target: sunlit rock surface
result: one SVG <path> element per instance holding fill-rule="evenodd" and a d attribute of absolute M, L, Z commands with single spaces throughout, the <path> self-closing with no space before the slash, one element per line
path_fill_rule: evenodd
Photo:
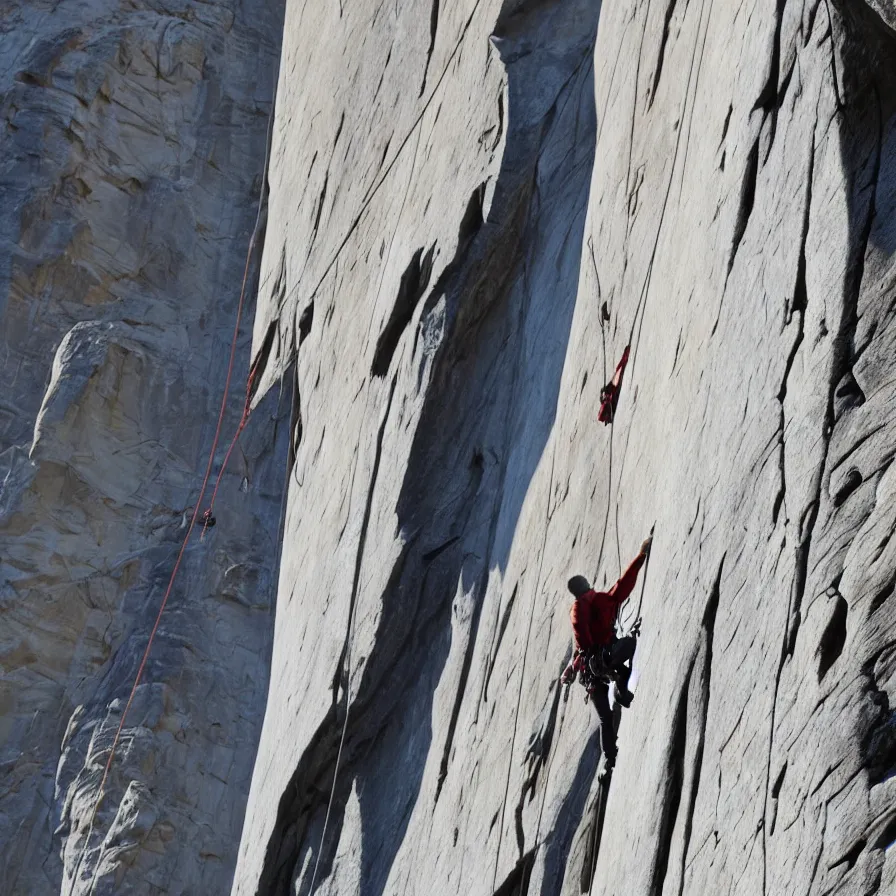
<path fill-rule="evenodd" d="M 887 893 L 896 888 L 896 750 L 894 613 L 894 246 L 896 242 L 896 43 L 892 3 L 795 2 L 531 3 L 421 0 L 399 4 L 290 4 L 287 9 L 270 175 L 271 195 L 254 350 L 264 369 L 261 393 L 291 376 L 295 422 L 269 695 L 233 891 L 241 894 L 346 893 L 734 894 Z M 577 571 L 611 583 L 655 522 L 655 548 L 626 625 L 643 599 L 634 706 L 621 717 L 619 762 L 608 791 L 599 789 L 595 715 L 577 692 L 564 704 L 556 680 L 570 649 L 566 578 Z M 629 340 L 633 355 L 613 430 L 596 423 L 601 385 Z"/>

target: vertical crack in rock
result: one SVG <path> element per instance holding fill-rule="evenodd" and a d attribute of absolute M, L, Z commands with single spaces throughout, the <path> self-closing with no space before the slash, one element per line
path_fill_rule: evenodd
<path fill-rule="evenodd" d="M 714 632 L 720 599 L 720 588 L 725 559 L 724 555 L 719 564 L 718 570 L 705 608 L 701 624 L 703 637 L 703 642 L 698 658 L 702 655 L 702 665 L 699 671 L 701 691 L 697 714 L 693 727 L 697 739 L 694 756 L 693 770 L 683 829 L 683 844 L 681 852 L 681 865 L 679 872 L 678 896 L 683 896 L 685 889 L 685 875 L 689 848 L 692 834 L 695 808 L 702 774 L 707 722 L 711 693 L 711 685 L 713 658 Z"/>
<path fill-rule="evenodd" d="M 770 129 L 763 164 L 767 162 L 776 134 L 778 112 L 791 77 L 796 57 L 794 56 L 789 69 L 785 76 L 783 84 L 780 83 L 781 47 L 781 35 L 784 12 L 787 0 L 777 0 L 775 14 L 775 28 L 772 40 L 772 50 L 770 58 L 769 71 L 765 84 L 755 102 L 752 111 L 762 110 L 767 117 L 771 117 Z"/>
<path fill-rule="evenodd" d="M 806 248 L 808 237 L 812 199 L 812 186 L 814 178 L 815 150 L 815 140 L 813 135 L 806 181 L 802 224 L 800 236 L 797 270 L 792 302 L 785 309 L 784 321 L 786 326 L 791 322 L 794 313 L 799 314 L 798 329 L 789 353 L 777 398 L 779 405 L 779 422 L 778 426 L 780 483 L 773 507 L 773 525 L 777 525 L 780 510 L 786 498 L 786 454 L 785 436 L 786 424 L 785 403 L 790 373 L 804 338 L 804 318 L 808 300 L 806 281 Z"/>
<path fill-rule="evenodd" d="M 668 0 L 664 18 L 663 29 L 649 98 L 647 107 L 648 112 L 652 106 L 656 96 L 656 92 L 658 87 L 662 72 L 666 47 L 669 36 L 671 20 L 675 11 L 677 0 Z"/>
<path fill-rule="evenodd" d="M 678 701 L 673 718 L 662 791 L 660 797 L 661 810 L 657 839 L 657 851 L 650 878 L 649 892 L 650 896 L 662 896 L 671 852 L 672 841 L 682 797 L 687 734 L 687 705 L 691 679 L 694 669 L 693 659 L 679 692 Z"/>
<path fill-rule="evenodd" d="M 525 832 L 523 818 L 526 803 L 531 801 L 535 795 L 539 774 L 546 764 L 549 756 L 553 740 L 561 693 L 561 687 L 559 683 L 552 690 L 548 705 L 542 712 L 536 729 L 530 737 L 526 752 L 526 762 L 529 767 L 528 773 L 523 783 L 515 812 L 516 835 L 519 854 L 522 859 L 525 851 Z M 536 839 L 535 848 L 539 844 Z"/>
<path fill-rule="evenodd" d="M 626 166 L 625 192 L 627 200 L 628 219 L 626 237 L 626 245 L 628 244 L 634 224 L 632 214 L 636 208 L 636 203 L 632 202 L 633 193 L 631 183 L 632 167 L 634 151 L 636 113 L 638 106 L 638 97 L 637 92 L 640 81 L 640 72 L 643 55 L 643 49 L 649 18 L 649 4 L 645 10 L 638 51 L 637 61 L 634 76 L 634 93 L 631 105 L 631 112 L 628 139 L 628 156 Z"/>
<path fill-rule="evenodd" d="M 774 835 L 777 818 L 777 809 L 779 796 L 785 779 L 789 761 L 785 760 L 771 789 L 771 798 L 772 804 L 768 835 L 770 837 Z"/>
<path fill-rule="evenodd" d="M 388 49 L 386 57 L 373 98 L 373 103 L 375 104 L 383 84 L 386 72 L 390 63 L 394 45 Z M 391 136 L 386 142 L 380 163 L 380 169 L 382 168 L 391 142 Z"/>
<path fill-rule="evenodd" d="M 301 396 L 298 381 L 297 365 L 292 365 L 285 374 L 290 378 L 292 386 L 291 390 L 288 445 L 285 483 L 289 482 L 296 468 L 297 457 L 303 434 L 303 424 L 301 406 Z"/>
<path fill-rule="evenodd" d="M 593 812 L 593 821 L 585 835 L 589 846 L 582 864 L 580 879 L 580 887 L 582 891 L 590 893 L 592 889 L 602 842 L 609 792 L 609 782 L 599 782 Z M 614 729 L 617 733 L 621 717 L 621 707 L 615 706 L 613 714 Z M 595 763 L 594 772 L 598 768 Z"/>
<path fill-rule="evenodd" d="M 734 265 L 739 248 L 744 235 L 754 206 L 759 164 L 760 137 L 758 134 L 748 154 L 741 185 L 738 211 L 736 216 L 726 276 L 726 284 Z"/>
<path fill-rule="evenodd" d="M 419 97 L 423 96 L 425 92 L 428 73 L 435 45 L 438 26 L 440 0 L 432 0 L 430 16 L 430 37 L 423 77 L 419 93 Z"/>
<path fill-rule="evenodd" d="M 309 242 L 309 249 L 316 239 L 323 210 L 324 205 L 327 195 L 329 176 L 329 169 L 325 174 L 323 185 L 321 189 L 315 211 L 311 238 Z"/>
<path fill-rule="evenodd" d="M 489 656 L 489 660 L 484 681 L 482 693 L 482 702 L 488 702 L 488 690 L 491 677 L 504 635 L 508 625 L 518 592 L 518 583 L 515 584 L 506 606 L 497 631 L 497 636 Z"/>
<path fill-rule="evenodd" d="M 253 396 L 257 388 L 257 384 L 262 380 L 268 363 L 271 357 L 274 347 L 275 340 L 279 343 L 280 339 L 279 328 L 279 321 L 276 319 L 270 322 L 263 338 L 259 349 L 254 358 L 252 368 L 255 373 L 253 384 Z"/>
<path fill-rule="evenodd" d="M 347 696 L 350 683 L 346 677 L 348 670 L 355 610 L 360 584 L 360 578 L 375 492 L 382 455 L 383 441 L 389 420 L 391 408 L 397 382 L 397 374 L 392 379 L 385 408 L 378 431 L 376 440 L 373 465 L 368 489 L 356 556 L 352 587 L 350 597 L 345 639 L 334 677 L 332 690 L 334 704 L 338 698 L 340 683 L 344 682 Z"/>
<path fill-rule="evenodd" d="M 371 373 L 377 377 L 384 377 L 388 371 L 400 339 L 406 328 L 411 321 L 418 302 L 425 293 L 432 273 L 435 244 L 424 255 L 422 248 L 417 249 L 401 278 L 398 293 L 391 313 L 378 339 L 372 363 Z"/>

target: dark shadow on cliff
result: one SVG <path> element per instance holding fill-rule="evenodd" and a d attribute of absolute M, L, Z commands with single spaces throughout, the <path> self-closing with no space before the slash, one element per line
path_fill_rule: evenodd
<path fill-rule="evenodd" d="M 523 503 L 554 425 L 576 298 L 596 132 L 592 54 L 600 6 L 599 0 L 579 0 L 573 3 L 525 3 L 501 14 L 492 39 L 507 69 L 507 110 L 499 108 L 495 150 L 507 126 L 505 146 L 490 208 L 485 212 L 485 184 L 468 197 L 440 197 L 445 206 L 463 212 L 456 255 L 427 294 L 431 247 L 422 247 L 403 282 L 394 319 L 403 323 L 418 300 L 425 302 L 413 346 L 432 346 L 432 354 L 414 351 L 421 365 L 431 365 L 423 408 L 413 441 L 396 512 L 405 545 L 383 593 L 378 626 L 353 703 L 316 888 L 332 873 L 347 804 L 354 790 L 361 817 L 361 895 L 382 895 L 420 793 L 428 756 L 442 756 L 436 800 L 448 775 L 470 772 L 451 769 L 451 752 L 490 570 L 504 569 Z M 282 797 L 257 892 L 287 895 L 299 877 L 299 893 L 308 893 L 344 715 L 341 704 L 326 718 L 310 743 Z M 432 744 L 433 699 L 453 645 L 461 670 L 443 743 Z M 375 376 L 389 375 L 391 357 L 381 356 Z"/>
<path fill-rule="evenodd" d="M 867 4 L 832 0 L 832 28 L 838 51 L 840 113 L 838 123 L 850 226 L 850 258 L 843 290 L 844 320 L 837 343 L 829 409 L 828 434 L 844 416 L 843 428 L 857 426 L 881 410 L 856 410 L 867 401 L 863 388 L 879 395 L 892 371 L 873 359 L 891 357 L 894 327 L 893 256 L 896 251 L 896 34 Z M 875 664 L 889 643 L 891 627 L 883 622 L 882 604 L 890 601 L 889 614 L 893 617 L 892 591 L 884 592 L 873 601 L 849 605 L 841 595 L 816 648 L 821 679 L 843 650 L 839 632 L 850 630 L 850 674 L 855 671 L 854 701 L 863 708 L 856 722 L 855 738 L 869 789 L 896 772 L 896 740 L 892 737 L 896 716 L 875 680 Z M 881 478 L 890 461 L 876 468 L 853 469 L 825 509 L 824 527 L 838 525 L 843 518 L 857 537 L 877 502 L 863 509 L 852 503 L 863 482 Z M 855 869 L 851 879 L 842 878 L 839 885 L 860 888 L 868 894 L 880 891 L 888 838 L 872 839 L 872 827 L 855 830 L 856 849 L 846 871 Z M 877 340 L 868 363 L 859 377 L 852 373 L 862 355 Z M 870 854 L 859 861 L 859 854 L 867 849 Z"/>
<path fill-rule="evenodd" d="M 837 52 L 832 74 L 835 78 L 840 109 L 837 119 L 846 187 L 850 232 L 850 255 L 843 295 L 846 316 L 837 346 L 838 374 L 843 375 L 852 367 L 866 345 L 855 345 L 859 295 L 865 273 L 865 259 L 869 244 L 888 257 L 896 251 L 896 228 L 879 226 L 878 216 L 891 210 L 878 208 L 878 192 L 891 191 L 896 174 L 896 156 L 889 136 L 896 114 L 896 36 L 877 14 L 864 3 L 848 3 L 843 0 L 832 0 L 832 25 Z"/>
<path fill-rule="evenodd" d="M 382 895 L 419 794 L 428 756 L 441 756 L 436 801 L 450 776 L 470 773 L 452 766 L 452 750 L 463 703 L 476 705 L 466 688 L 490 572 L 505 569 L 522 507 L 554 425 L 576 300 L 596 131 L 592 55 L 600 4 L 589 1 L 574 9 L 529 3 L 519 13 L 499 17 L 493 42 L 508 70 L 508 135 L 491 207 L 482 221 L 477 193 L 467 201 L 456 256 L 426 300 L 417 340 L 439 319 L 444 334 L 436 354 L 397 509 L 400 530 L 418 540 L 396 589 L 385 594 L 382 623 L 375 642 L 383 664 L 396 664 L 385 682 L 372 656 L 361 692 L 372 694 L 371 720 L 390 720 L 358 783 L 362 821 L 361 896 Z M 431 743 L 430 724 L 434 695 L 453 643 L 460 670 L 441 744 Z M 538 46 L 540 31 L 557 35 L 557 17 L 576 17 L 577 44 L 558 50 L 556 36 Z M 430 633 L 409 650 L 397 635 L 407 618 L 431 618 Z M 425 690 L 395 706 L 391 690 L 419 674 L 424 668 Z M 427 559 L 437 555 L 438 575 L 426 577 Z M 418 727 L 408 726 L 409 712 Z M 467 787 L 468 778 L 453 785 Z M 395 755 L 403 757 L 396 771 Z"/>

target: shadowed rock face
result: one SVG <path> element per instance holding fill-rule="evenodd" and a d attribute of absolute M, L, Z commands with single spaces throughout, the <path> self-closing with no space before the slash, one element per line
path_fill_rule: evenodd
<path fill-rule="evenodd" d="M 896 885 L 896 757 L 894 613 L 894 249 L 896 245 L 896 48 L 890 3 L 752 2 L 505 3 L 420 1 L 401 4 L 294 4 L 287 12 L 270 180 L 270 214 L 255 335 L 264 391 L 296 362 L 298 421 L 288 495 L 270 690 L 233 893 L 333 893 L 752 894 L 890 893 Z M 570 648 L 565 582 L 573 572 L 611 583 L 656 521 L 655 549 L 635 598 L 645 621 L 635 665 L 636 701 L 620 720 L 620 760 L 607 793 L 598 789 L 594 711 L 576 699 L 562 703 L 556 681 Z M 614 427 L 597 425 L 600 388 L 628 341 L 633 353 Z"/>
<path fill-rule="evenodd" d="M 214 431 L 226 371 L 239 285 L 263 179 L 266 135 L 282 20 L 277 3 L 97 2 L 0 2 L 0 240 L 0 693 L 2 788 L 0 799 L 0 862 L 4 894 L 224 892 L 230 884 L 266 684 L 289 394 L 279 406 L 277 390 L 269 392 L 235 453 L 216 504 L 217 527 L 189 548 L 117 751 L 104 802 L 90 829 L 99 778 L 193 507 Z M 242 406 L 249 345 L 241 338 L 219 462 Z"/>

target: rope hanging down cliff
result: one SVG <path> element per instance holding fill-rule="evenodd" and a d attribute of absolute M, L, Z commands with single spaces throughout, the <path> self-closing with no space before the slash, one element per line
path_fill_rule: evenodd
<path fill-rule="evenodd" d="M 275 99 L 271 105 L 268 123 L 262 185 L 259 197 L 255 222 L 247 250 L 223 391 L 215 430 L 201 486 L 165 591 L 110 748 L 92 809 L 87 833 L 72 878 L 70 896 L 74 890 L 83 861 L 89 847 L 97 814 L 105 794 L 105 788 L 127 717 L 145 670 L 146 664 L 192 533 L 200 516 L 199 512 L 208 486 L 223 426 L 235 362 L 237 344 L 243 313 L 252 258 L 256 248 L 261 227 L 265 185 L 269 167 Z M 203 534 L 208 525 L 213 525 L 211 511 L 222 477 L 233 448 L 249 417 L 258 359 L 248 375 L 243 412 L 236 431 L 217 475 L 212 495 L 212 504 L 203 515 Z M 94 881 L 100 865 L 98 861 L 94 871 Z"/>

